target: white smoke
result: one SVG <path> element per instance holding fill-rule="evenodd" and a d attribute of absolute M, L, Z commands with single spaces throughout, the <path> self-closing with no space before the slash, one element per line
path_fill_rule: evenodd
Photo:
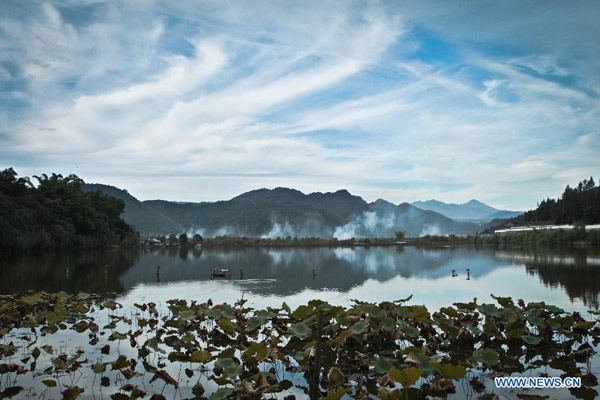
<path fill-rule="evenodd" d="M 337 227 L 334 232 L 333 237 L 341 240 L 345 240 L 357 237 L 357 231 L 359 228 L 359 224 L 356 220 L 350 222 L 345 225 Z"/>
<path fill-rule="evenodd" d="M 436 225 L 424 225 L 419 235 L 420 237 L 428 235 L 435 236 L 442 236 L 442 230 Z"/>
<path fill-rule="evenodd" d="M 206 237 L 206 230 L 202 228 L 190 228 L 186 233 L 189 239 L 190 238 L 197 234 L 201 235 L 202 237 Z"/>
<path fill-rule="evenodd" d="M 391 212 L 379 217 L 375 211 L 365 211 L 362 215 L 356 218 L 352 221 L 342 226 L 336 227 L 333 236 L 339 240 L 343 240 L 360 237 L 388 236 L 395 225 L 395 214 Z"/>
<path fill-rule="evenodd" d="M 236 235 L 236 231 L 233 227 L 229 226 L 221 226 L 212 233 L 213 238 L 214 237 L 219 236 L 234 236 Z"/>
<path fill-rule="evenodd" d="M 220 236 L 236 236 L 237 234 L 236 230 L 230 226 L 222 226 L 211 232 L 204 228 L 198 227 L 193 227 L 189 229 L 186 233 L 189 238 L 196 234 L 200 234 L 204 238 Z"/>
<path fill-rule="evenodd" d="M 282 225 L 279 223 L 274 223 L 271 229 L 268 233 L 262 235 L 261 238 L 266 238 L 273 239 L 278 237 L 283 238 L 288 236 L 293 237 L 297 237 L 294 228 L 287 221 Z"/>
<path fill-rule="evenodd" d="M 411 208 L 398 214 L 392 210 L 385 209 L 383 210 L 365 211 L 360 215 L 343 225 L 332 228 L 325 225 L 323 220 L 311 216 L 307 218 L 300 224 L 293 224 L 287 221 L 272 221 L 270 230 L 260 235 L 261 238 L 270 239 L 292 237 L 308 237 L 335 238 L 339 240 L 346 240 L 354 238 L 387 237 L 392 239 L 396 230 L 405 231 L 408 236 L 420 236 L 445 234 L 444 229 L 436 224 L 423 224 L 422 218 Z M 229 225 L 225 225 L 211 230 L 199 227 L 190 228 L 187 233 L 189 238 L 198 233 L 204 237 L 227 236 L 256 236 L 256 234 Z"/>

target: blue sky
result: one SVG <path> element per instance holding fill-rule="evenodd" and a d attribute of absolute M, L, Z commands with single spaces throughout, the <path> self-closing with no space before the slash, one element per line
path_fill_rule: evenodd
<path fill-rule="evenodd" d="M 35 1 L 5 0 L 0 3 L 0 167 L 14 166 L 21 176 L 46 172 L 75 173 L 89 182 L 102 182 L 125 188 L 140 199 L 159 198 L 186 201 L 207 201 L 230 198 L 245 191 L 263 187 L 291 186 L 305 192 L 347 189 L 371 202 L 381 197 L 394 202 L 434 199 L 460 203 L 476 198 L 499 208 L 528 209 L 547 196 L 558 196 L 566 185 L 600 173 L 600 22 L 600 3 L 592 1 L 367 2 L 175 1 Z"/>

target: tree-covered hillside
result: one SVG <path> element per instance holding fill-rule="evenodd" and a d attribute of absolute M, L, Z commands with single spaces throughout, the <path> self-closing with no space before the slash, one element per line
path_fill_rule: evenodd
<path fill-rule="evenodd" d="M 528 211 L 523 214 L 523 219 L 526 223 L 537 222 L 547 222 L 557 224 L 596 224 L 600 223 L 600 186 L 597 187 L 592 176 L 589 180 L 585 179 L 579 183 L 576 187 L 572 188 L 568 185 L 560 198 L 543 200 L 536 209 Z"/>
<path fill-rule="evenodd" d="M 124 202 L 125 206 L 124 212 L 121 216 L 126 222 L 136 227 L 139 232 L 144 233 L 150 232 L 155 233 L 166 232 L 167 233 L 184 231 L 185 229 L 181 224 L 175 221 L 168 215 L 162 212 L 159 207 L 151 207 L 147 202 L 143 202 L 134 197 L 126 190 L 120 189 L 113 186 L 102 184 L 93 184 L 85 183 L 82 187 L 84 191 L 89 192 L 99 191 L 113 197 L 120 199 Z"/>
<path fill-rule="evenodd" d="M 127 222 L 135 226 L 139 232 L 146 234 L 168 234 L 200 230 L 204 235 L 263 236 L 275 229 L 281 228 L 281 232 L 275 232 L 274 236 L 310 236 L 331 237 L 336 226 L 344 224 L 368 209 L 368 205 L 362 198 L 352 195 L 344 190 L 333 193 L 314 193 L 306 195 L 296 190 L 287 188 L 261 189 L 248 192 L 226 201 L 191 203 L 185 203 L 160 200 L 140 201 L 124 190 L 107 185 L 93 184 L 84 184 L 84 190 L 98 190 L 122 199 L 126 205 L 123 217 Z"/>
<path fill-rule="evenodd" d="M 121 200 L 98 191 L 85 192 L 82 188 L 83 180 L 74 175 L 66 176 L 53 174 L 49 177 L 44 174 L 40 177 L 34 176 L 38 184 L 33 184 L 29 178 L 20 178 L 11 167 L 0 172 L 0 250 L 18 250 L 81 247 L 98 247 L 122 243 L 135 238 L 136 232 L 132 227 L 123 221 L 120 216 L 126 204 Z"/>
<path fill-rule="evenodd" d="M 305 194 L 297 190 L 288 188 L 260 189 L 245 193 L 226 201 L 189 203 L 155 200 L 140 201 L 124 190 L 105 185 L 85 184 L 83 190 L 99 190 L 123 199 L 126 205 L 123 217 L 127 223 L 134 225 L 140 233 L 166 235 L 183 233 L 199 233 L 203 236 L 210 237 L 226 235 L 231 236 L 266 237 L 313 237 L 347 239 L 354 237 L 394 237 L 394 231 L 403 231 L 408 236 L 459 234 L 473 234 L 486 228 L 487 224 L 455 221 L 435 212 L 422 210 L 406 203 L 398 205 L 380 200 L 371 204 L 343 189 L 335 192 Z"/>

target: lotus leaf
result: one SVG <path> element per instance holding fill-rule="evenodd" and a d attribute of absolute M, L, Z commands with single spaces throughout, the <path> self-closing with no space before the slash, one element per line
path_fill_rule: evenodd
<path fill-rule="evenodd" d="M 400 370 L 393 368 L 389 370 L 388 374 L 395 382 L 400 383 L 404 388 L 409 387 L 415 384 L 423 374 L 422 370 L 414 367 L 411 367 Z"/>

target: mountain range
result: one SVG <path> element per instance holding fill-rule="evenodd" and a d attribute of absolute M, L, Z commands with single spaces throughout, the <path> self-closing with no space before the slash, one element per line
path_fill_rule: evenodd
<path fill-rule="evenodd" d="M 128 223 L 134 225 L 141 234 L 199 233 L 204 236 L 215 236 L 219 235 L 265 237 L 335 237 L 339 239 L 366 237 L 393 237 L 395 231 L 403 231 L 410 237 L 432 234 L 444 235 L 451 234 L 463 235 L 476 233 L 502 221 L 486 223 L 469 221 L 458 221 L 431 210 L 424 210 L 407 203 L 396 205 L 381 199 L 371 203 L 344 190 L 334 192 L 305 194 L 295 189 L 283 188 L 253 190 L 226 201 L 190 203 L 156 200 L 140 201 L 123 189 L 101 184 L 84 184 L 84 190 L 91 191 L 98 190 L 123 200 L 126 206 L 122 217 Z"/>
<path fill-rule="evenodd" d="M 507 219 L 515 217 L 523 213 L 518 211 L 499 210 L 474 199 L 462 204 L 447 203 L 432 199 L 427 201 L 417 201 L 412 203 L 412 205 L 423 210 L 427 210 L 434 211 L 452 219 L 459 220 L 466 220 L 489 221 L 496 219 Z"/>

